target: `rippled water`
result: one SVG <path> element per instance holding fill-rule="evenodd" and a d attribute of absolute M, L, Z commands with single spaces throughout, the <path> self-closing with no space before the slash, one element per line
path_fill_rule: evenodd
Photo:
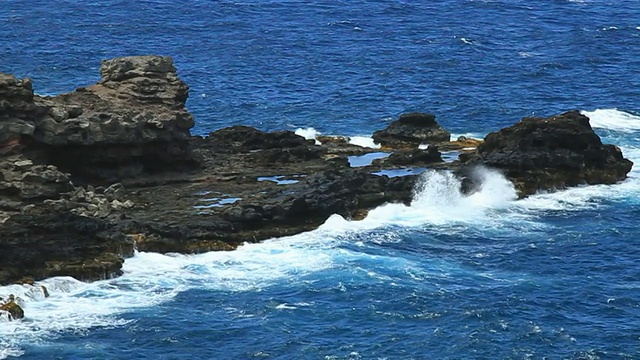
<path fill-rule="evenodd" d="M 66 277 L 43 280 L 52 295 L 46 300 L 38 289 L 19 286 L 1 287 L 0 294 L 13 293 L 23 298 L 27 319 L 21 322 L 0 322 L 0 357 L 79 359 L 266 358 L 307 359 L 631 359 L 640 358 L 640 232 L 638 228 L 640 181 L 635 167 L 627 180 L 617 185 L 581 187 L 515 201 L 512 186 L 499 174 L 485 169 L 485 188 L 468 198 L 457 193 L 455 179 L 426 170 L 411 205 L 389 204 L 374 210 L 362 221 L 349 222 L 335 215 L 316 231 L 244 246 L 233 252 L 181 255 L 141 253 L 126 261 L 124 277 L 87 284 Z M 428 111 L 453 133 L 481 136 L 530 115 L 549 115 L 576 108 L 584 112 L 605 142 L 618 144 L 627 158 L 640 163 L 640 58 L 640 1 L 525 1 L 345 2 L 257 1 L 191 1 L 188 5 L 161 0 L 60 2 L 5 0 L 0 5 L 0 70 L 34 78 L 36 93 L 60 93 L 98 80 L 99 59 L 123 55 L 155 53 L 174 56 L 181 77 L 192 86 L 188 107 L 197 116 L 196 134 L 239 123 L 265 129 L 300 129 L 303 136 L 320 133 L 367 137 L 404 111 Z"/>

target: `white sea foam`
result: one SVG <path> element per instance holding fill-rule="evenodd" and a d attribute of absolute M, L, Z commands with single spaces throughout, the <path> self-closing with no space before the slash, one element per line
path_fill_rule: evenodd
<path fill-rule="evenodd" d="M 589 117 L 591 126 L 595 128 L 600 128 L 618 131 L 629 132 L 640 130 L 640 116 L 635 115 L 616 109 L 597 109 L 593 111 L 581 111 L 582 114 Z"/>
<path fill-rule="evenodd" d="M 26 318 L 22 321 L 5 321 L 0 324 L 0 359 L 22 353 L 21 344 L 39 344 L 62 331 L 71 331 L 81 333 L 93 327 L 103 327 L 122 326 L 129 321 L 111 315 L 124 312 L 134 308 L 151 306 L 175 295 L 180 289 L 166 289 L 162 290 L 145 287 L 138 281 L 132 281 L 126 277 L 117 280 L 103 281 L 87 284 L 68 277 L 46 279 L 38 284 L 46 286 L 51 296 L 45 299 L 40 286 L 16 285 L 0 287 L 0 293 L 5 295 L 9 293 L 21 298 Z"/>
<path fill-rule="evenodd" d="M 206 288 L 218 291 L 257 291 L 278 281 L 300 278 L 308 273 L 315 272 L 332 266 L 334 256 L 330 253 L 318 250 L 331 245 L 331 241 L 318 244 L 319 233 L 308 233 L 259 244 L 248 244 L 232 252 L 214 252 L 196 255 L 138 253 L 132 258 L 127 260 L 123 268 L 125 275 L 115 279 L 86 283 L 67 277 L 50 278 L 40 283 L 48 288 L 51 296 L 45 299 L 39 287 L 16 285 L 0 287 L 0 295 L 13 294 L 23 299 L 26 318 L 22 321 L 1 321 L 0 326 L 0 359 L 21 354 L 23 344 L 40 344 L 54 340 L 57 334 L 64 331 L 83 332 L 96 327 L 116 327 L 126 325 L 130 321 L 124 319 L 123 314 L 139 308 L 144 308 L 168 301 L 181 292 L 194 288 Z"/>
<path fill-rule="evenodd" d="M 375 143 L 373 139 L 369 136 L 352 136 L 350 137 L 349 138 L 349 143 L 353 145 L 370 148 L 378 149 L 381 147 L 380 145 Z"/>
<path fill-rule="evenodd" d="M 308 140 L 315 140 L 316 144 L 319 145 L 321 144 L 316 138 L 320 133 L 312 127 L 307 127 L 309 128 L 300 128 L 296 129 L 295 134 L 303 137 Z"/>
<path fill-rule="evenodd" d="M 247 244 L 232 252 L 213 252 L 195 255 L 139 253 L 124 263 L 124 275 L 115 279 L 85 283 L 66 277 L 53 278 L 40 282 L 49 289 L 51 296 L 45 299 L 39 287 L 16 285 L 0 287 L 0 295 L 12 293 L 24 299 L 26 321 L 4 322 L 0 328 L 0 348 L 4 357 L 20 353 L 22 344 L 35 344 L 51 340 L 61 331 L 86 331 L 91 328 L 121 326 L 128 323 L 123 314 L 142 307 L 148 307 L 170 300 L 179 293 L 194 288 L 205 288 L 217 291 L 258 291 L 276 283 L 298 281 L 305 276 L 338 266 L 342 263 L 363 260 L 406 268 L 404 260 L 346 250 L 339 246 L 355 232 L 393 225 L 417 226 L 424 223 L 435 225 L 456 222 L 478 222 L 487 220 L 486 210 L 502 206 L 514 197 L 513 188 L 496 172 L 482 170 L 480 175 L 485 181 L 480 191 L 466 198 L 460 193 L 458 179 L 445 172 L 426 172 L 412 205 L 390 204 L 375 209 L 362 221 L 348 221 L 337 215 L 332 216 L 318 230 L 293 236 L 270 240 L 257 244 Z"/>

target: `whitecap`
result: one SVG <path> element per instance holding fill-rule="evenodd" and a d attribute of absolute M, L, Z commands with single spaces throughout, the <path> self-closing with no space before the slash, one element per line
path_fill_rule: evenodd
<path fill-rule="evenodd" d="M 640 116 L 635 115 L 616 109 L 597 109 L 593 111 L 582 110 L 581 113 L 589 118 L 591 126 L 595 128 L 600 128 L 619 131 L 630 132 L 640 130 Z"/>
<path fill-rule="evenodd" d="M 372 137 L 368 136 L 352 136 L 350 137 L 349 138 L 349 144 L 364 147 L 376 149 L 378 149 L 381 147 L 380 145 L 375 143 Z"/>
<path fill-rule="evenodd" d="M 3 340 L 1 338 L 0 341 L 0 360 L 6 359 L 9 357 L 19 357 L 23 355 L 24 351 L 19 348 L 13 347 L 10 345 L 5 345 Z"/>
<path fill-rule="evenodd" d="M 299 307 L 291 305 L 284 303 L 276 306 L 275 308 L 279 310 L 291 310 L 296 309 Z"/>

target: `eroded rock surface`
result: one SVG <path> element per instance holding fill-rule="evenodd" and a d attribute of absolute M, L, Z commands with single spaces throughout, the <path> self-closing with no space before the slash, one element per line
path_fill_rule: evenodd
<path fill-rule="evenodd" d="M 48 110 L 44 115 L 32 118 L 33 132 L 30 136 L 30 147 L 39 152 L 41 161 L 58 166 L 63 171 L 71 173 L 76 183 L 99 183 L 106 184 L 144 173 L 161 172 L 168 169 L 174 171 L 178 168 L 188 171 L 195 166 L 188 148 L 189 130 L 194 124 L 192 116 L 185 108 L 185 102 L 188 96 L 188 86 L 178 78 L 171 58 L 154 56 L 119 58 L 102 62 L 100 83 L 79 89 L 74 92 L 53 97 L 34 97 L 37 108 Z"/>
<path fill-rule="evenodd" d="M 134 241 L 117 229 L 117 223 L 134 204 L 125 197 L 124 189 L 109 185 L 120 179 L 129 179 L 144 174 L 148 176 L 167 171 L 189 171 L 198 167 L 189 148 L 190 130 L 194 120 L 184 107 L 188 94 L 188 86 L 178 78 L 170 57 L 146 56 L 122 58 L 104 61 L 101 70 L 102 79 L 99 83 L 70 93 L 52 97 L 35 96 L 29 79 L 17 79 L 12 75 L 0 74 L 0 224 L 0 283 L 7 283 L 25 276 L 40 278 L 58 275 L 71 275 L 81 279 L 97 279 L 119 275 L 123 257 L 133 254 Z"/>

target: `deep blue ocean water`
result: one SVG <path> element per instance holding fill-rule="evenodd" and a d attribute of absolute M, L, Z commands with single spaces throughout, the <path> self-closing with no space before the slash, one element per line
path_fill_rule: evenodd
<path fill-rule="evenodd" d="M 140 253 L 125 262 L 124 277 L 87 284 L 66 277 L 44 280 L 52 295 L 46 299 L 36 290 L 18 286 L 0 287 L 0 294 L 14 293 L 23 297 L 27 320 L 20 322 L 0 322 L 0 358 L 56 359 L 640 359 L 640 177 L 635 167 L 626 181 L 612 186 L 580 187 L 514 201 L 512 186 L 500 175 L 488 169 L 483 190 L 467 198 L 457 192 L 454 178 L 427 171 L 411 206 L 392 204 L 373 210 L 365 220 L 349 222 L 335 215 L 316 231 L 242 247 L 234 252 L 182 255 Z M 573 109 L 584 111 L 603 141 L 620 145 L 626 157 L 640 164 L 640 1 L 560 0 L 537 2 L 515 0 L 401 1 L 215 1 L 119 0 L 85 1 L 1 0 L 0 5 L 0 71 L 32 78 L 37 94 L 58 94 L 98 81 L 100 60 L 124 55 L 157 54 L 173 56 L 180 75 L 191 87 L 188 109 L 196 116 L 196 135 L 238 123 L 269 130 L 310 128 L 325 134 L 369 136 L 406 111 L 434 112 L 439 122 L 454 133 L 481 136 L 531 115 L 546 116 Z"/>

